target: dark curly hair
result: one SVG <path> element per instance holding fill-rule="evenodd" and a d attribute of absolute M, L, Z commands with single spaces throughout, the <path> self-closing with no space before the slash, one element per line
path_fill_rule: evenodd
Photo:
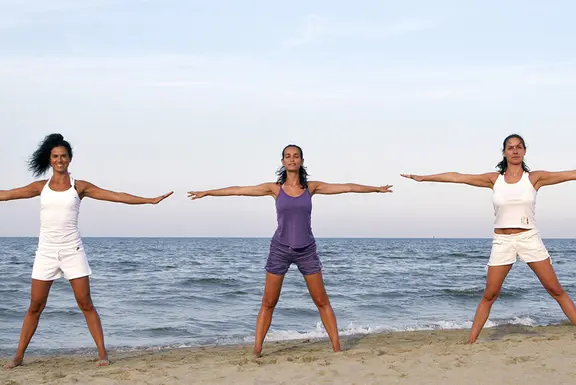
<path fill-rule="evenodd" d="M 308 174 L 304 166 L 300 166 L 299 173 L 299 182 L 303 188 L 308 188 L 308 182 L 307 180 Z M 282 185 L 286 182 L 287 176 L 287 171 L 283 165 L 277 172 L 278 178 L 276 183 Z M 292 147 L 298 149 L 300 156 L 303 161 L 304 158 L 302 149 L 298 145 L 290 144 L 285 146 L 282 152 L 282 159 L 284 159 L 286 149 Z"/>
<path fill-rule="evenodd" d="M 66 141 L 61 134 L 55 133 L 46 136 L 37 149 L 32 155 L 28 161 L 29 169 L 35 177 L 38 177 L 46 173 L 46 172 L 50 167 L 50 157 L 52 149 L 56 147 L 65 147 L 71 160 L 73 155 L 72 148 L 69 142 Z"/>

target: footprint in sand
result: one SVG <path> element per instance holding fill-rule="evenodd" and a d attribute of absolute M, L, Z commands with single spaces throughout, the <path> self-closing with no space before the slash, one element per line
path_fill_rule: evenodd
<path fill-rule="evenodd" d="M 536 358 L 531 356 L 517 356 L 519 357 L 514 357 L 510 358 L 507 360 L 508 364 L 515 364 L 527 362 L 536 360 Z"/>
<path fill-rule="evenodd" d="M 315 356 L 306 356 L 302 357 L 302 362 L 306 363 L 310 363 L 318 360 L 319 358 Z"/>

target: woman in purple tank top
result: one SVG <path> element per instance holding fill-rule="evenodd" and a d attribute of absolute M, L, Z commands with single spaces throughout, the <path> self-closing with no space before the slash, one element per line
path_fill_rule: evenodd
<path fill-rule="evenodd" d="M 334 351 L 340 351 L 340 346 L 336 319 L 324 286 L 321 263 L 317 253 L 315 239 L 311 229 L 312 195 L 319 194 L 365 193 L 382 193 L 391 192 L 391 185 L 376 187 L 349 183 L 343 184 L 332 184 L 314 181 L 307 181 L 307 173 L 303 165 L 304 160 L 301 148 L 295 145 L 288 145 L 282 151 L 282 167 L 278 172 L 278 181 L 252 186 L 236 186 L 206 191 L 195 191 L 187 193 L 192 200 L 208 196 L 272 196 L 276 202 L 278 226 L 272 238 L 266 268 L 266 279 L 261 308 L 257 319 L 254 354 L 260 357 L 264 340 L 270 326 L 274 309 L 279 299 L 284 277 L 291 264 L 295 264 L 304 277 L 310 294 L 319 311 L 321 319 L 329 337 Z"/>

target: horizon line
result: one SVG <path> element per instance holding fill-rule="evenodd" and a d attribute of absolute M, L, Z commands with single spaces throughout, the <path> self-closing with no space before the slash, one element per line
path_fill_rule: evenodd
<path fill-rule="evenodd" d="M 82 236 L 82 239 L 272 239 L 268 236 Z M 459 237 L 455 236 L 443 236 L 439 237 L 437 236 L 401 237 L 388 237 L 350 236 L 345 237 L 331 236 L 325 237 L 315 237 L 316 240 L 323 239 L 492 239 L 492 237 L 470 237 L 463 236 Z M 21 238 L 38 238 L 38 236 L 4 236 L 0 235 L 0 239 Z M 543 237 L 543 239 L 573 240 L 576 239 L 575 237 Z"/>

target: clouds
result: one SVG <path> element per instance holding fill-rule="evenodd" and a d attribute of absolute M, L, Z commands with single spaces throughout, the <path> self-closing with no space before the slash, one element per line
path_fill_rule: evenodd
<path fill-rule="evenodd" d="M 53 130 L 65 132 L 78 148 L 73 173 L 115 189 L 156 196 L 161 185 L 177 191 L 262 182 L 273 177 L 280 149 L 288 142 L 303 144 L 314 178 L 343 182 L 394 184 L 399 172 L 431 173 L 455 168 L 464 172 L 487 171 L 500 157 L 500 139 L 518 128 L 530 143 L 530 165 L 559 170 L 576 166 L 565 162 L 575 141 L 573 102 L 576 95 L 576 57 L 568 42 L 575 24 L 556 22 L 574 13 L 542 5 L 540 12 L 517 11 L 518 4 L 452 3 L 366 1 L 362 5 L 324 1 L 263 2 L 192 2 L 181 0 L 0 0 L 0 22 L 13 27 L 0 29 L 0 125 L 8 137 L 15 132 L 26 133 L 0 153 L 3 179 L 6 188 L 30 182 L 23 161 L 43 135 Z M 414 188 L 399 181 L 397 193 L 388 198 L 344 197 L 317 200 L 318 232 L 325 235 L 322 218 L 350 218 L 350 207 L 354 206 L 354 227 L 343 222 L 338 234 L 390 235 L 378 230 L 377 216 L 396 226 L 404 236 L 412 235 L 405 210 L 418 202 L 417 215 L 430 221 L 425 227 L 446 226 L 445 236 L 456 235 L 443 221 L 452 207 L 459 207 L 458 235 L 480 234 L 477 214 L 486 213 L 486 231 L 490 231 L 489 196 L 449 187 L 433 186 Z M 154 235 L 207 235 L 202 224 L 191 229 L 188 218 L 201 216 L 213 235 L 235 234 L 234 219 L 239 199 L 209 201 L 204 212 L 178 195 L 157 209 L 159 217 L 174 216 L 174 222 Z M 84 212 L 88 234 L 110 234 L 109 223 L 119 219 L 118 207 L 97 206 Z M 566 186 L 543 194 L 540 208 L 551 213 L 565 212 Z M 242 207 L 257 216 L 270 214 L 270 202 L 242 201 Z M 2 217 L 21 218 L 20 208 L 35 202 L 1 205 Z M 133 236 L 147 231 L 135 220 L 122 226 Z M 29 221 L 19 234 L 34 235 L 37 228 Z M 422 201 L 423 196 L 434 196 L 434 207 Z M 0 225 L 0 234 L 13 234 L 9 227 Z M 258 235 L 256 224 L 245 232 Z M 125 230 L 114 229 L 112 236 Z"/>
<path fill-rule="evenodd" d="M 70 12 L 94 9 L 115 4 L 114 0 L 52 0 L 48 1 L 34 0 L 2 0 L 0 3 L 0 28 L 6 29 L 10 28 L 27 27 L 38 25 L 55 24 L 63 21 Z M 67 18 L 67 23 L 73 22 L 74 18 Z"/>
<path fill-rule="evenodd" d="M 364 20 L 354 21 L 337 19 L 315 14 L 309 14 L 304 17 L 300 27 L 293 36 L 285 40 L 281 45 L 285 48 L 292 48 L 342 39 L 351 40 L 379 40 L 427 30 L 435 26 L 431 23 L 425 22 L 415 19 L 411 20 L 409 19 L 392 22 L 386 22 L 376 23 Z"/>
<path fill-rule="evenodd" d="M 329 68 L 321 59 L 314 63 L 299 60 L 298 56 L 290 58 L 264 54 L 240 55 L 184 55 L 172 54 L 168 55 L 137 55 L 110 57 L 100 56 L 89 57 L 61 56 L 37 58 L 27 57 L 0 59 L 0 79 L 4 86 L 0 93 L 6 96 L 28 92 L 77 90 L 81 87 L 88 91 L 124 90 L 130 93 L 138 94 L 160 90 L 179 90 L 205 94 L 209 97 L 243 97 L 272 102 L 287 101 L 291 103 L 318 103 L 332 105 L 353 105 L 402 104 L 450 101 L 458 102 L 477 101 L 488 103 L 512 96 L 521 97 L 528 92 L 551 89 L 570 91 L 576 86 L 576 61 L 551 61 L 547 63 L 516 65 L 503 65 L 447 64 L 441 67 L 401 67 L 386 62 L 386 58 L 374 57 L 370 63 L 355 61 L 332 62 Z"/>

